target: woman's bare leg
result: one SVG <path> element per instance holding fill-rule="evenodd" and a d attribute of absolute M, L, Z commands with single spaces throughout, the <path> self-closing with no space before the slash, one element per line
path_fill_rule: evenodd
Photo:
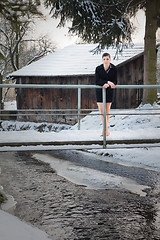
<path fill-rule="evenodd" d="M 109 136 L 110 132 L 109 134 L 108 128 L 108 124 L 110 116 L 109 114 L 110 114 L 111 103 L 106 103 L 106 115 L 107 113 L 106 118 L 106 136 Z"/>
<path fill-rule="evenodd" d="M 109 136 L 108 125 L 109 119 L 109 115 L 106 115 L 106 136 Z M 103 114 L 103 103 L 99 102 L 97 102 L 98 107 L 100 114 Z M 106 103 L 106 114 L 110 114 L 111 103 Z M 103 115 L 101 115 L 101 120 L 103 125 Z M 103 135 L 103 130 L 102 132 L 102 137 Z"/>

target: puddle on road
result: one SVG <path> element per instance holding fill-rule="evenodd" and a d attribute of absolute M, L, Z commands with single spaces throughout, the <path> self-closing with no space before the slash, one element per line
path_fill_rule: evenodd
<path fill-rule="evenodd" d="M 76 184 L 86 186 L 86 188 L 91 189 L 125 189 L 133 193 L 139 194 L 141 196 L 146 196 L 146 192 L 143 190 L 150 189 L 150 187 L 143 185 L 139 185 L 137 182 L 130 179 L 112 174 L 110 174 L 89 168 L 81 166 L 76 165 L 68 161 L 62 160 L 54 157 L 47 154 L 33 154 L 34 158 L 50 164 L 50 165 L 57 173 L 59 175 Z"/>

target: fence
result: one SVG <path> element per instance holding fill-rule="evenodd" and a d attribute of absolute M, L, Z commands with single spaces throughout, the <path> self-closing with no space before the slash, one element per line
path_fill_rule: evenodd
<path fill-rule="evenodd" d="M 76 115 L 78 116 L 78 130 L 80 130 L 80 116 L 83 116 L 87 114 L 82 114 L 81 111 L 86 111 L 84 110 L 91 111 L 94 109 L 81 109 L 81 91 L 82 89 L 93 88 L 102 88 L 103 94 L 103 131 L 105 134 L 106 130 L 106 93 L 105 88 L 95 85 L 52 85 L 46 84 L 48 85 L 40 84 L 17 84 L 11 85 L 13 84 L 0 84 L 0 88 L 65 88 L 78 89 L 78 97 L 77 102 L 78 100 L 78 105 L 77 109 L 53 109 L 47 110 L 45 111 L 55 112 L 60 111 L 64 112 L 71 111 L 77 111 L 77 113 L 73 113 L 73 115 Z M 115 89 L 116 88 L 131 89 L 146 89 L 153 88 L 157 89 L 160 88 L 160 85 L 116 85 Z M 42 111 L 42 109 L 28 109 L 23 110 L 17 110 L 20 111 L 31 112 L 36 111 L 34 112 Z M 9 112 L 4 110 L 2 111 L 1 109 L 0 114 L 0 116 L 6 116 L 11 114 L 7 114 L 4 112 Z M 103 138 L 103 146 L 105 149 L 106 145 L 106 137 L 104 133 Z M 24 113 L 26 114 L 22 114 L 23 115 L 35 115 L 35 113 Z M 58 114 L 59 116 L 59 113 L 45 113 L 43 114 L 55 115 L 53 114 Z M 61 113 L 61 115 L 72 115 L 71 113 Z M 140 113 L 136 115 L 141 115 L 141 113 Z M 15 113 L 16 116 L 21 114 L 16 114 Z M 43 111 L 45 112 L 44 108 Z M 100 115 L 102 114 L 97 114 Z M 123 114 L 118 114 L 121 115 Z"/>

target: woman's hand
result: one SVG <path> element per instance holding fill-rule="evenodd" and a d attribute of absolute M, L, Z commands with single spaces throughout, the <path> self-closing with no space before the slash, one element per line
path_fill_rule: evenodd
<path fill-rule="evenodd" d="M 103 86 L 103 88 L 108 88 L 109 86 L 108 82 L 107 84 L 106 82 Z"/>
<path fill-rule="evenodd" d="M 109 81 L 108 80 L 108 85 L 112 88 L 116 87 L 115 86 L 115 84 L 113 82 Z"/>

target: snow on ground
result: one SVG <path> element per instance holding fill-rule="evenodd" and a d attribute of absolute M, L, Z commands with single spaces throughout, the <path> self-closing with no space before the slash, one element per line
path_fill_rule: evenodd
<path fill-rule="evenodd" d="M 72 141 L 99 140 L 104 139 L 100 136 L 102 128 L 100 116 L 97 111 L 95 111 L 85 117 L 81 121 L 81 130 L 77 130 L 77 125 L 73 126 L 47 123 L 36 123 L 12 121 L 1 121 L 0 128 L 0 143 L 19 142 L 37 142 L 41 143 L 45 142 L 70 141 L 70 146 L 63 146 L 63 149 L 68 148 L 73 149 L 77 147 L 71 145 Z M 116 110 L 112 109 L 109 124 L 110 136 L 106 138 L 109 140 L 144 139 L 160 139 L 160 107 L 157 103 L 152 106 L 149 104 L 141 105 L 136 109 Z M 87 147 L 93 150 L 88 150 L 88 152 L 103 156 L 104 161 L 106 156 L 112 156 L 112 158 L 107 158 L 107 161 L 111 160 L 121 164 L 139 166 L 156 170 L 160 170 L 160 163 L 159 159 L 160 153 L 160 144 L 149 144 L 137 145 L 137 148 L 125 148 L 129 146 L 124 144 L 118 145 L 115 144 L 111 146 L 107 145 L 107 149 L 97 149 L 101 147 L 96 145 Z M 0 148 L 2 151 L 21 150 L 49 150 L 54 149 L 54 146 L 46 146 L 40 145 L 38 146 L 24 146 L 16 148 L 5 146 Z M 85 146 L 77 146 L 80 148 L 85 148 Z M 56 147 L 57 149 L 62 147 Z M 138 147 L 142 146 L 142 148 Z"/>
<path fill-rule="evenodd" d="M 0 239 L 3 240 L 12 240 L 10 239 L 17 240 L 49 240 L 48 235 L 44 232 L 35 227 L 30 226 L 32 225 L 27 224 L 24 222 L 20 221 L 17 217 L 13 216 L 12 215 L 1 210 L 0 211 Z"/>
<path fill-rule="evenodd" d="M 111 115 L 109 123 L 110 136 L 106 140 L 125 139 L 160 139 L 160 106 L 156 104 L 153 106 L 149 105 L 141 106 L 137 109 L 127 110 L 111 110 Z M 149 187 L 147 186 L 139 185 L 136 181 L 132 181 L 131 179 L 118 176 L 111 174 L 105 173 L 85 167 L 79 166 L 71 162 L 58 159 L 48 154 L 39 153 L 32 156 L 37 159 L 49 163 L 53 169 L 55 169 L 58 174 L 75 183 L 84 185 L 90 189 L 94 188 L 98 189 L 109 188 L 123 188 L 142 196 L 147 194 L 143 191 Z M 86 155 L 86 159 L 92 155 L 90 154 L 97 154 L 102 161 L 118 163 L 118 164 L 134 166 L 160 171 L 160 163 L 159 159 L 160 153 L 160 143 L 156 144 L 137 144 L 133 149 L 133 145 L 120 144 L 108 145 L 106 149 L 97 149 L 93 147 L 91 150 L 80 153 Z M 67 131 L 63 130 L 57 138 L 61 136 L 65 139 L 69 138 L 73 140 L 78 139 L 102 139 L 100 135 L 102 127 L 100 116 L 96 114 L 99 112 L 93 112 L 81 120 L 81 130 L 77 130 L 77 124 L 72 127 L 67 136 Z M 135 114 L 144 114 L 142 115 L 133 115 Z M 123 115 L 119 115 L 120 112 Z"/>
<path fill-rule="evenodd" d="M 144 137 L 147 137 L 146 130 L 147 129 L 145 128 L 154 130 L 153 136 L 155 135 L 154 134 L 160 126 L 160 105 L 156 104 L 155 104 L 151 106 L 150 104 L 145 104 L 147 105 L 141 105 L 136 109 L 128 109 L 124 110 L 120 109 L 119 110 L 115 109 L 111 109 L 111 114 L 109 122 L 109 126 L 111 134 L 115 132 L 116 131 L 120 132 L 119 131 L 123 134 L 123 130 L 127 136 L 129 130 L 132 130 L 132 134 L 133 135 L 129 134 L 131 138 L 132 137 L 137 134 L 137 130 L 142 130 L 138 137 L 142 138 L 142 132 Z M 81 130 L 89 130 L 93 129 L 93 130 L 102 128 L 100 117 L 96 115 L 99 112 L 93 112 L 81 120 Z M 71 128 L 74 129 L 72 130 L 77 129 L 77 125 L 76 125 Z M 150 130 L 147 130 L 147 133 L 150 134 Z M 95 115 L 94 116 L 91 117 L 91 115 Z"/>
<path fill-rule="evenodd" d="M 71 141 L 100 140 L 104 139 L 100 136 L 102 127 L 100 116 L 97 111 L 95 111 L 85 117 L 81 121 L 81 130 L 77 130 L 77 123 L 75 126 L 51 124 L 43 123 L 37 123 L 10 121 L 1 121 L 0 142 L 6 143 L 13 142 L 37 142 L 41 143 L 45 142 L 64 141 Z M 160 107 L 157 103 L 153 105 L 148 104 L 144 105 L 140 105 L 137 109 L 116 110 L 112 109 L 109 124 L 110 135 L 106 140 L 115 140 L 138 139 L 160 139 Z M 99 147 L 95 145 L 95 149 L 90 150 L 90 152 L 105 156 L 108 154 L 113 156 L 114 161 L 120 162 L 127 165 L 134 164 L 154 169 L 160 169 L 160 163 L 159 159 L 160 151 L 160 146 L 156 144 L 149 148 L 147 144 L 142 146 L 144 148 L 125 149 L 126 145 L 125 144 L 123 149 L 116 149 L 116 145 L 114 145 L 115 149 L 96 149 Z M 22 146 L 17 149 L 25 150 L 29 149 L 34 150 L 34 146 L 26 147 L 28 146 Z M 11 150 L 13 147 L 1 147 L 1 150 Z M 35 149 L 43 149 L 43 146 L 35 146 Z M 46 146 L 46 148 L 50 149 L 54 146 Z M 70 144 L 69 148 L 71 148 Z"/>
<path fill-rule="evenodd" d="M 68 140 L 72 141 L 77 139 L 84 140 L 103 140 L 100 136 L 102 127 L 100 116 L 96 114 L 99 112 L 93 112 L 81 120 L 81 130 L 77 130 L 77 125 L 73 126 L 73 127 L 43 123 L 39 124 L 37 123 L 10 121 L 0 121 L 0 142 L 15 142 L 20 141 L 27 142 L 36 141 L 43 142 L 57 140 L 55 141 Z M 148 105 L 141 106 L 137 109 L 127 110 L 111 110 L 109 125 L 110 136 L 106 138 L 111 140 L 118 139 L 160 139 L 160 106 L 156 104 L 152 105 L 154 106 Z M 106 186 L 118 188 L 124 188 L 141 195 L 141 196 L 145 196 L 144 189 L 148 188 L 148 186 L 139 185 L 135 181 L 110 174 L 100 172 L 95 170 L 77 166 L 68 162 L 57 159 L 53 159 L 53 157 L 39 153 L 32 155 L 36 158 L 49 163 L 56 170 L 58 174 L 78 184 L 83 184 L 90 188 L 106 188 Z M 120 145 L 107 145 L 107 149 L 97 149 L 101 146 L 88 146 L 92 149 L 82 153 L 84 154 L 97 154 L 104 161 L 116 162 L 120 164 L 135 166 L 152 169 L 160 172 L 160 163 L 159 159 L 160 153 L 160 143 L 158 144 L 149 144 L 133 145 L 135 146 L 122 144 Z M 0 210 L 0 235 L 3 240 L 18 239 L 28 240 L 43 239 L 43 240 L 48 239 L 45 233 L 22 222 L 15 217 Z M 38 146 L 24 146 L 16 148 L 8 147 L 1 147 L 1 150 L 38 150 L 44 149 L 44 146 L 40 145 Z M 45 146 L 45 149 L 54 149 L 54 146 Z M 62 147 L 74 149 L 74 147 L 70 145 Z M 9 105 L 5 108 L 10 109 Z M 144 115 L 135 115 L 140 113 Z M 11 229 L 8 233 L 7 229 Z M 121 115 L 116 114 L 121 113 Z"/>
<path fill-rule="evenodd" d="M 149 105 L 141 106 L 137 109 L 129 110 L 111 110 L 111 115 L 109 123 L 110 136 L 106 138 L 111 140 L 120 139 L 156 139 L 160 139 L 160 106 L 155 104 L 154 106 Z M 58 174 L 75 183 L 85 185 L 88 189 L 96 188 L 94 189 L 113 188 L 123 188 L 140 195 L 144 197 L 147 193 L 143 190 L 148 188 L 148 186 L 139 185 L 137 182 L 130 179 L 114 175 L 114 174 L 103 173 L 97 170 L 90 169 L 86 167 L 76 165 L 75 163 L 58 159 L 46 153 L 39 153 L 32 156 L 42 161 L 49 163 L 53 169 L 55 169 Z M 90 154 L 97 154 L 102 161 L 118 163 L 118 164 L 134 166 L 160 171 L 160 163 L 159 159 L 160 153 L 160 143 L 158 144 L 150 144 L 136 145 L 137 147 L 132 148 L 133 146 L 129 145 L 131 148 L 125 148 L 129 146 L 123 144 L 119 145 L 114 145 L 113 149 L 111 144 L 105 149 L 94 149 L 94 147 L 90 150 L 80 153 L 85 155 L 86 159 L 92 155 Z M 102 127 L 100 116 L 96 114 L 99 112 L 93 112 L 81 120 L 81 130 L 77 130 L 77 125 L 73 126 L 67 135 L 68 130 L 64 130 L 58 133 L 57 140 L 64 136 L 63 140 L 69 138 L 73 140 L 80 139 L 102 139 L 100 135 Z M 144 114 L 142 115 L 132 115 L 134 114 Z M 118 115 L 119 111 L 122 115 Z"/>
<path fill-rule="evenodd" d="M 102 127 L 100 116 L 97 111 L 95 111 L 85 117 L 81 120 L 81 130 L 77 130 L 77 125 L 72 126 L 42 123 L 19 122 L 15 121 L 1 121 L 0 142 L 6 143 L 13 142 L 37 142 L 41 143 L 46 142 L 69 141 L 71 142 L 69 146 L 63 146 L 63 148 L 68 148 L 73 149 L 77 147 L 71 146 L 72 141 L 99 140 L 104 139 L 100 136 Z M 112 109 L 109 124 L 110 135 L 106 140 L 115 140 L 138 139 L 160 139 L 160 107 L 157 103 L 152 106 L 149 104 L 141 105 L 136 109 L 117 110 Z M 93 150 L 87 150 L 92 153 L 103 156 L 105 161 L 105 156 L 112 156 L 111 162 L 112 161 L 127 165 L 134 165 L 154 169 L 160 169 L 160 163 L 159 159 L 160 153 L 160 144 L 144 145 L 142 149 L 138 147 L 143 146 L 139 144 L 137 148 L 124 148 L 129 145 L 117 145 L 115 144 L 111 146 L 107 145 L 108 149 L 97 149 L 101 146 L 89 146 L 89 148 Z M 54 149 L 54 146 L 44 146 L 40 145 L 38 146 L 24 146 L 16 148 L 14 146 L 14 150 L 42 150 L 47 149 L 49 150 Z M 0 149 L 5 150 L 11 151 L 13 147 L 5 146 Z M 106 158 L 108 162 L 111 158 Z M 81 147 L 85 149 L 85 146 Z M 122 147 L 119 150 L 118 147 Z"/>
<path fill-rule="evenodd" d="M 0 121 L 0 131 L 13 131 L 15 132 L 22 131 L 20 132 L 25 131 L 26 135 L 27 133 L 27 131 L 33 131 L 31 130 L 38 132 L 58 132 L 64 129 L 68 129 L 72 126 L 65 124 L 50 123 L 44 122 L 40 123 L 32 122 L 27 122 L 9 121 Z"/>
<path fill-rule="evenodd" d="M 118 111 L 124 114 L 127 113 L 133 114 L 142 113 L 145 115 L 113 115 L 117 113 L 115 109 L 110 112 L 114 114 L 110 116 L 109 124 L 110 135 L 107 139 L 148 139 L 146 138 L 155 139 L 160 139 L 160 106 L 155 103 L 152 107 L 149 103 L 145 105 L 140 105 L 137 109 L 133 110 L 120 110 Z M 141 149 L 140 147 L 135 148 L 125 149 L 126 145 L 121 145 L 120 149 L 116 149 L 116 145 L 114 145 L 115 149 L 93 149 L 87 151 L 94 153 L 98 155 L 104 156 L 104 161 L 106 156 L 110 156 L 114 157 L 110 160 L 121 164 L 139 166 L 156 170 L 160 170 L 160 144 L 154 144 L 149 148 L 147 144 L 143 144 Z M 100 117 L 95 115 L 91 118 L 88 114 L 81 122 L 81 129 L 84 130 L 96 129 L 100 129 L 103 127 L 100 123 Z M 77 125 L 71 128 L 76 129 Z M 109 161 L 109 158 L 106 160 Z M 151 115 L 156 114 L 158 115 Z"/>

